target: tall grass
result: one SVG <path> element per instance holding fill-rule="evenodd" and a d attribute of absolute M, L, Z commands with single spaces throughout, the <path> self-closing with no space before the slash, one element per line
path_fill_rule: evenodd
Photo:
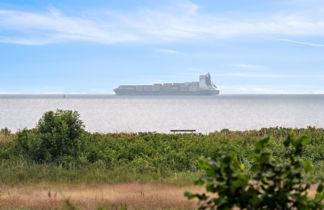
<path fill-rule="evenodd" d="M 166 175 L 156 172 L 140 173 L 133 170 L 129 170 L 124 166 L 117 167 L 110 169 L 98 168 L 94 165 L 88 165 L 84 167 L 66 169 L 55 164 L 44 164 L 28 163 L 23 160 L 19 161 L 2 160 L 0 164 L 0 184 L 18 185 L 23 184 L 25 185 L 41 183 L 45 182 L 50 183 L 73 184 L 105 184 L 128 183 L 134 182 L 139 183 L 166 184 L 181 186 L 191 185 L 193 180 L 197 179 L 201 175 L 200 172 L 178 172 L 174 171 L 170 172 Z"/>
<path fill-rule="evenodd" d="M 3 128 L 5 129 L 1 129 L 0 132 L 0 144 L 3 144 L 13 140 L 15 138 L 15 134 L 12 134 L 10 130 L 7 128 Z"/>

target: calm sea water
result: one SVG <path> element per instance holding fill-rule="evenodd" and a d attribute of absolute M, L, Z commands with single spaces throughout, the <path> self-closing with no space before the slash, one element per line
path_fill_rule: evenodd
<path fill-rule="evenodd" d="M 272 127 L 276 126 L 291 127 L 305 127 L 309 126 L 324 127 L 324 95 L 223 95 L 210 97 L 122 97 L 102 95 L 70 95 L 66 96 L 60 95 L 43 96 L 9 95 L 0 95 L 0 128 L 7 127 L 14 131 L 27 127 L 30 128 L 34 127 L 44 112 L 51 110 L 62 109 L 77 110 L 85 124 L 87 130 L 94 132 L 132 132 L 147 131 L 168 132 L 172 129 L 195 129 L 199 132 L 206 133 L 225 128 L 236 130 L 258 129 L 264 127 Z"/>

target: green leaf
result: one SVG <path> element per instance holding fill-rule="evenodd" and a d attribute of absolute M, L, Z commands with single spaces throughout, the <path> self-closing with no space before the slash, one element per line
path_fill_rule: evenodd
<path fill-rule="evenodd" d="M 240 164 L 239 167 L 242 171 L 243 170 L 245 169 L 245 165 L 244 164 Z"/>
<path fill-rule="evenodd" d="M 309 141 L 310 141 L 308 137 L 304 136 L 303 136 L 299 139 L 299 143 L 302 145 L 307 145 L 305 144 L 309 143 Z"/>
<path fill-rule="evenodd" d="M 197 185 L 202 185 L 206 182 L 203 181 L 205 180 L 199 179 L 195 181 L 194 184 Z"/>
<path fill-rule="evenodd" d="M 266 153 L 262 153 L 260 157 L 260 161 L 263 163 L 268 163 L 270 160 L 272 156 L 272 154 L 271 153 L 265 152 Z"/>
<path fill-rule="evenodd" d="M 321 184 L 319 184 L 317 188 L 317 192 L 319 193 L 323 192 L 324 188 L 324 186 L 321 182 Z"/>
<path fill-rule="evenodd" d="M 262 139 L 256 143 L 256 149 L 260 151 L 264 149 L 267 145 L 268 144 L 272 141 L 271 137 L 267 137 Z"/>
<path fill-rule="evenodd" d="M 212 168 L 210 164 L 208 163 L 210 162 L 205 161 L 201 161 L 199 167 L 200 165 L 200 168 L 204 170 L 211 169 Z"/>
<path fill-rule="evenodd" d="M 200 200 L 207 200 L 209 197 L 204 193 L 202 194 L 196 194 L 196 197 Z"/>
<path fill-rule="evenodd" d="M 189 192 L 185 191 L 187 192 L 184 192 L 184 196 L 188 198 L 188 199 L 192 199 L 198 196 L 196 195 L 198 194 L 196 194 Z"/>
<path fill-rule="evenodd" d="M 297 147 L 302 146 L 308 143 L 309 141 L 309 139 L 305 136 L 303 136 L 297 139 L 292 139 L 292 142 L 293 146 Z"/>
<path fill-rule="evenodd" d="M 287 135 L 289 136 L 285 139 L 284 144 L 285 147 L 289 147 L 289 146 L 291 143 L 291 138 L 292 140 L 291 135 Z"/>
<path fill-rule="evenodd" d="M 315 196 L 315 200 L 318 201 L 322 201 L 324 198 L 324 194 L 322 191 L 321 193 L 317 193 Z"/>
<path fill-rule="evenodd" d="M 249 175 L 247 174 L 240 174 L 238 177 L 239 179 L 233 181 L 232 183 L 232 187 L 236 189 L 237 188 L 243 187 L 247 185 L 249 179 Z"/>
<path fill-rule="evenodd" d="M 307 173 L 309 173 L 313 171 L 312 162 L 310 160 L 306 160 L 306 162 L 305 160 L 303 164 L 304 166 L 304 171 Z"/>

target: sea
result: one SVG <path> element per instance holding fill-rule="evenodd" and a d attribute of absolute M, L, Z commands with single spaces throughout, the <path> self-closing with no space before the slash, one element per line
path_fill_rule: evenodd
<path fill-rule="evenodd" d="M 172 130 L 193 130 L 205 134 L 223 129 L 238 130 L 247 130 L 274 127 L 302 128 L 310 126 L 314 126 L 320 128 L 324 128 L 324 95 L 229 95 L 207 96 L 151 96 L 147 97 L 139 96 L 91 95 L 72 94 L 68 95 L 60 94 L 52 95 L 0 95 L 0 128 L 8 128 L 13 131 L 35 127 L 42 116 L 46 111 L 61 109 L 78 111 L 87 131 L 94 132 L 108 133 L 113 132 L 159 132 L 168 133 Z"/>

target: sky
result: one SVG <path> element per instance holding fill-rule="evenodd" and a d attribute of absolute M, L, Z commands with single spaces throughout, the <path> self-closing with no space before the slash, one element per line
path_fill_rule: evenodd
<path fill-rule="evenodd" d="M 180 82 L 197 81 L 200 74 L 210 73 L 213 81 L 223 94 L 324 94 L 324 0 L 318 0 L 122 0 L 0 0 L 0 93 L 86 93 L 111 94 L 113 89 L 122 84 L 148 84 L 168 82 Z"/>

